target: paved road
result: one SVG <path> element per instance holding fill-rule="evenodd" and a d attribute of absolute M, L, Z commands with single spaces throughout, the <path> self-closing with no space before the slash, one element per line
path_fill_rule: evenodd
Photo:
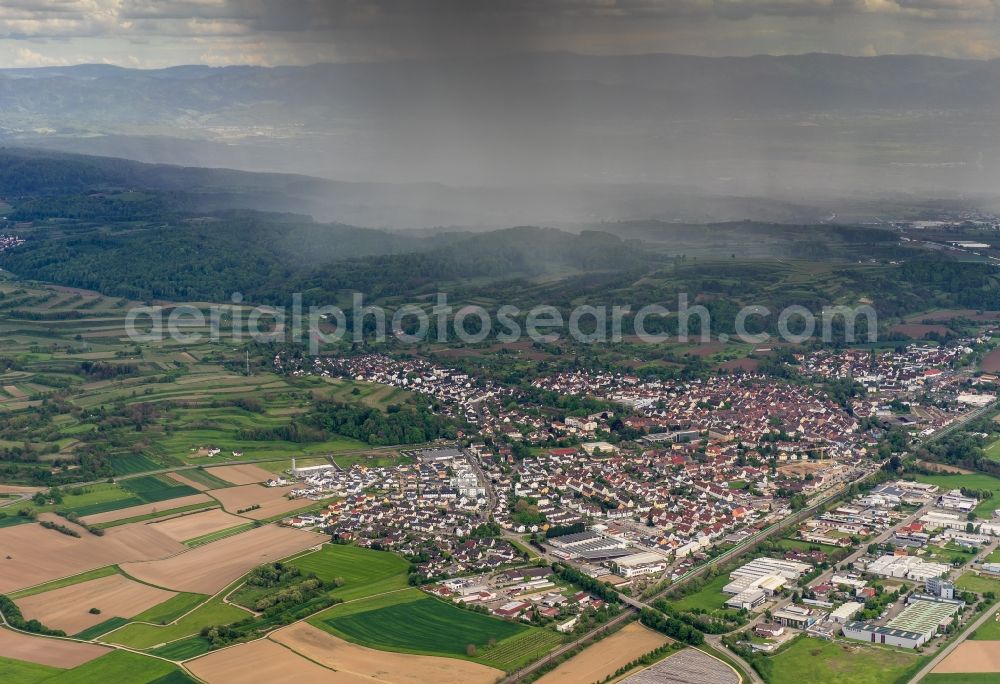
<path fill-rule="evenodd" d="M 717 635 L 705 635 L 705 640 L 714 648 L 724 653 L 738 664 L 748 676 L 753 684 L 764 684 L 763 680 L 751 666 L 738 655 L 729 649 L 722 643 L 721 636 Z"/>
<path fill-rule="evenodd" d="M 996 604 L 981 616 L 969 627 L 952 643 L 948 645 L 920 671 L 910 680 L 909 684 L 915 684 L 921 681 L 937 667 L 937 665 L 967 639 L 967 636 L 977 629 L 995 614 L 1000 606 L 1000 604 Z"/>

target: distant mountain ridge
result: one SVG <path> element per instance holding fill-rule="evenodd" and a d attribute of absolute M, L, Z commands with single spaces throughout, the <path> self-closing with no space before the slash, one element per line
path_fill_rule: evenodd
<path fill-rule="evenodd" d="M 693 215 L 672 209 L 688 194 L 765 199 L 810 207 L 818 199 L 903 193 L 944 196 L 997 193 L 1000 165 L 1000 62 L 918 56 L 850 57 L 820 54 L 726 58 L 656 55 L 611 57 L 564 54 L 537 54 L 473 60 L 334 64 L 274 68 L 185 66 L 149 71 L 97 65 L 0 70 L 0 143 L 175 164 L 303 174 L 348 182 L 390 183 L 377 188 L 359 184 L 334 195 L 336 211 L 322 218 L 366 225 L 416 226 L 610 220 L 733 220 L 740 214 Z M 652 188 L 669 188 L 671 201 L 658 200 Z M 779 216 L 756 214 L 748 217 L 771 221 Z M 818 219 L 816 212 L 795 219 Z"/>

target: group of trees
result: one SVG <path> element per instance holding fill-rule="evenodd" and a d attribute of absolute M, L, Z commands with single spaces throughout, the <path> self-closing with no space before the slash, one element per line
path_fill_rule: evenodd
<path fill-rule="evenodd" d="M 426 406 L 409 404 L 399 407 L 396 411 L 383 413 L 377 409 L 357 404 L 350 404 L 329 400 L 317 401 L 305 420 L 309 426 L 331 433 L 346 436 L 374 445 L 408 444 L 421 443 L 441 438 L 456 438 L 455 426 L 446 418 L 432 413 Z"/>
<path fill-rule="evenodd" d="M 620 599 L 617 591 L 612 585 L 598 580 L 577 570 L 571 566 L 555 563 L 551 567 L 560 578 L 609 603 L 619 603 Z"/>
<path fill-rule="evenodd" d="M 690 626 L 678 618 L 669 616 L 649 608 L 645 608 L 640 611 L 640 620 L 644 625 L 660 632 L 672 638 L 694 646 L 704 644 L 704 636 L 702 632 Z"/>

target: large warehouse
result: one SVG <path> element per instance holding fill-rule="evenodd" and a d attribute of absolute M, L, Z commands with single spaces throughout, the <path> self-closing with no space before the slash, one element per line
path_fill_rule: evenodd
<path fill-rule="evenodd" d="M 915 648 L 922 645 L 935 636 L 939 629 L 949 624 L 962 605 L 961 602 L 926 600 L 916 596 L 914 601 L 902 611 L 899 615 L 884 626 L 876 626 L 861 622 L 851 622 L 844 625 L 843 632 L 845 637 L 858 640 L 909 648 Z"/>

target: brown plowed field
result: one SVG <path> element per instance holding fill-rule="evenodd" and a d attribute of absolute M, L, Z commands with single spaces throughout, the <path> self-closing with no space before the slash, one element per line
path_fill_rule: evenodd
<path fill-rule="evenodd" d="M 108 529 L 104 536 L 100 537 L 84 532 L 78 539 L 34 524 L 24 524 L 0 529 L 0 593 L 6 593 L 98 568 L 120 563 L 164 558 L 187 548 L 148 525 L 130 524 Z"/>
<path fill-rule="evenodd" d="M 130 618 L 172 597 L 175 593 L 135 582 L 117 574 L 19 599 L 16 603 L 26 619 L 37 619 L 49 628 L 60 629 L 72 635 L 114 617 Z M 91 608 L 98 608 L 102 613 L 94 615 L 89 612 Z"/>
<path fill-rule="evenodd" d="M 229 514 L 220 509 L 216 508 L 207 511 L 182 515 L 159 522 L 149 523 L 152 527 L 174 540 L 181 542 L 218 531 L 246 523 L 245 519 Z"/>
<path fill-rule="evenodd" d="M 204 470 L 215 476 L 236 485 L 242 485 L 258 483 L 273 479 L 274 475 L 260 467 L 250 464 L 245 465 L 221 466 L 207 468 Z"/>
<path fill-rule="evenodd" d="M 179 591 L 209 594 L 214 594 L 256 566 L 282 559 L 326 541 L 323 536 L 310 532 L 271 525 L 262 527 L 198 547 L 173 557 L 161 560 L 122 564 L 122 569 L 129 575 L 147 583 Z"/>
<path fill-rule="evenodd" d="M 243 511 L 240 515 L 253 519 L 264 519 L 299 510 L 314 505 L 313 501 L 306 499 L 287 499 L 285 495 L 298 487 L 293 486 L 279 487 L 267 487 L 257 484 L 249 484 L 221 489 L 210 490 L 206 493 L 218 500 L 228 512 L 235 513 Z M 253 510 L 245 510 L 258 504 L 261 507 Z"/>
<path fill-rule="evenodd" d="M 1000 641 L 964 641 L 933 670 L 933 674 L 948 673 L 997 673 L 998 681 L 1000 681 Z"/>
<path fill-rule="evenodd" d="M 111 649 L 93 644 L 88 644 L 19 633 L 0 627 L 0 656 L 60 668 L 73 668 L 108 653 Z"/>
<path fill-rule="evenodd" d="M 93 525 L 156 513 L 199 503 L 212 504 L 213 500 L 205 494 L 194 494 L 165 501 L 129 507 L 92 515 L 81 518 L 85 523 Z"/>
<path fill-rule="evenodd" d="M 310 661 L 286 648 L 266 639 L 262 639 L 221 650 L 185 663 L 186 667 L 199 678 L 211 684 L 244 684 L 248 682 L 265 682 L 272 684 L 371 684 L 371 680 L 344 672 L 335 672 Z"/>
<path fill-rule="evenodd" d="M 451 658 L 413 655 L 374 650 L 347 642 L 301 621 L 270 634 L 270 638 L 313 661 L 341 672 L 348 673 L 392 684 L 422 684 L 427 681 L 439 684 L 491 684 L 504 675 L 500 670 L 474 663 Z"/>

